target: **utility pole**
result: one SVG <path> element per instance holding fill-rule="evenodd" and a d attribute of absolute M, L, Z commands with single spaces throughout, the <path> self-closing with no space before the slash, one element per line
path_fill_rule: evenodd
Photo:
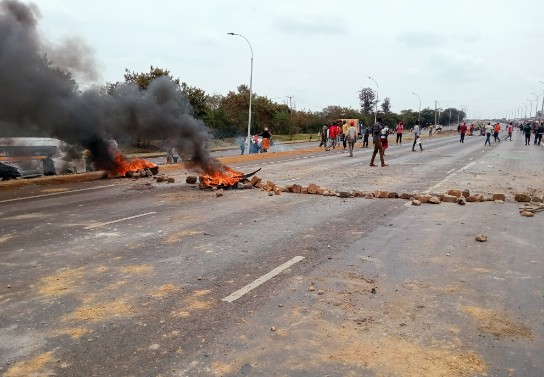
<path fill-rule="evenodd" d="M 435 111 L 434 124 L 436 127 L 437 123 L 437 105 L 438 101 L 435 100 Z"/>
<path fill-rule="evenodd" d="M 451 132 L 451 110 L 452 110 L 450 105 L 449 114 L 449 129 Z"/>

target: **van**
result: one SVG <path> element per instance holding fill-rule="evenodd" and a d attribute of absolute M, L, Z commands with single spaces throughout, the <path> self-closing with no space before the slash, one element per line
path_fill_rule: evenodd
<path fill-rule="evenodd" d="M 0 162 L 15 167 L 23 178 L 30 178 L 44 175 L 44 160 L 50 157 L 54 167 L 54 174 L 70 174 L 86 172 L 86 164 L 84 158 L 71 158 L 67 152 L 71 149 L 70 145 L 60 140 L 52 138 L 24 137 L 14 137 L 12 138 L 0 138 Z"/>

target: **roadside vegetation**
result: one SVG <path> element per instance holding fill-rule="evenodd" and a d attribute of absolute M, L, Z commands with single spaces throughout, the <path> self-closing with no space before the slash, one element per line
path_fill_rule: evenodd
<path fill-rule="evenodd" d="M 249 101 L 249 88 L 245 85 L 241 85 L 226 94 L 209 94 L 203 89 L 189 85 L 172 76 L 169 70 L 151 66 L 149 72 L 134 72 L 126 69 L 123 81 L 107 84 L 103 91 L 104 95 L 115 95 L 117 89 L 125 83 L 135 84 L 142 90 L 146 90 L 152 80 L 158 77 L 167 76 L 179 87 L 181 95 L 185 97 L 191 107 L 191 111 L 194 117 L 203 121 L 210 129 L 215 139 L 213 147 L 221 147 L 221 143 L 226 142 L 231 145 L 237 143 L 235 139 L 247 135 L 247 128 Z M 267 126 L 272 132 L 276 141 L 301 140 L 309 140 L 309 133 L 313 135 L 312 139 L 316 141 L 318 132 L 324 124 L 329 124 L 336 119 L 360 119 L 365 126 L 373 124 L 376 101 L 375 92 L 370 88 L 362 88 L 358 95 L 361 106 L 360 110 L 333 105 L 327 106 L 320 111 L 296 110 L 283 103 L 278 103 L 265 96 L 253 92 L 252 105 L 252 132 L 260 132 Z M 403 121 L 407 129 L 412 128 L 418 118 L 418 111 L 410 109 L 403 110 L 397 113 L 391 111 L 391 100 L 386 96 L 379 104 L 378 110 L 384 119 L 385 123 L 392 127 L 399 121 Z M 438 124 L 448 124 L 451 115 L 452 123 L 464 118 L 466 114 L 459 109 L 442 109 Z M 435 124 L 435 109 L 426 108 L 421 110 L 421 124 Z M 134 146 L 140 152 L 152 152 L 153 147 L 160 150 L 160 146 L 153 146 L 148 140 L 138 139 Z"/>

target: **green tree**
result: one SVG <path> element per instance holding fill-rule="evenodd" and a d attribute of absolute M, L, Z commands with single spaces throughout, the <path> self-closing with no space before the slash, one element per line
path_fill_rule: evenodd
<path fill-rule="evenodd" d="M 376 98 L 374 92 L 371 88 L 367 87 L 368 88 L 363 88 L 359 93 L 359 97 L 361 108 L 361 112 L 366 115 L 373 113 L 375 104 L 376 104 Z"/>
<path fill-rule="evenodd" d="M 194 117 L 200 119 L 204 119 L 209 111 L 208 104 L 209 100 L 209 96 L 205 92 L 205 91 L 197 87 L 189 86 L 184 82 L 181 85 L 182 91 L 192 108 Z"/>
<path fill-rule="evenodd" d="M 382 111 L 385 113 L 389 113 L 391 109 L 391 105 L 390 98 L 388 97 L 386 97 L 383 101 L 381 105 Z"/>
<path fill-rule="evenodd" d="M 142 72 L 143 73 L 132 72 L 128 69 L 125 69 L 124 80 L 125 78 L 125 83 L 130 83 L 135 85 L 142 90 L 147 89 L 153 80 L 159 77 L 168 76 L 179 88 L 180 82 L 179 78 L 175 80 L 171 75 L 169 70 L 151 66 L 150 71 L 146 73 Z"/>

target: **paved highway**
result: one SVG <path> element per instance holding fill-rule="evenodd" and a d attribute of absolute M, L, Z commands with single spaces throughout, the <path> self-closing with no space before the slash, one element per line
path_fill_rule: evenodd
<path fill-rule="evenodd" d="M 495 202 L 412 206 L 402 199 L 341 198 L 286 193 L 271 196 L 259 190 L 227 190 L 222 198 L 184 183 L 187 171 L 171 170 L 175 184 L 157 183 L 150 179 L 115 179 L 0 190 L 0 372 L 5 375 L 112 376 L 253 376 L 276 375 L 303 376 L 327 375 L 472 376 L 535 376 L 544 374 L 540 356 L 543 348 L 542 305 L 543 268 L 542 259 L 542 212 L 531 218 L 521 217 L 511 194 L 520 190 L 542 193 L 543 147 L 524 146 L 520 135 L 512 141 L 483 147 L 484 137 L 468 137 L 463 145 L 453 136 L 424 140 L 424 152 L 411 152 L 411 144 L 391 145 L 385 154 L 390 167 L 368 167 L 371 150 L 357 148 L 353 159 L 341 150 L 308 152 L 295 155 L 272 154 L 265 159 L 238 163 L 232 166 L 246 172 L 261 168 L 260 176 L 278 184 L 314 184 L 337 190 L 444 192 L 455 187 L 477 193 L 505 192 L 509 199 L 504 204 Z M 487 233 L 488 242 L 475 242 L 476 233 Z"/>

